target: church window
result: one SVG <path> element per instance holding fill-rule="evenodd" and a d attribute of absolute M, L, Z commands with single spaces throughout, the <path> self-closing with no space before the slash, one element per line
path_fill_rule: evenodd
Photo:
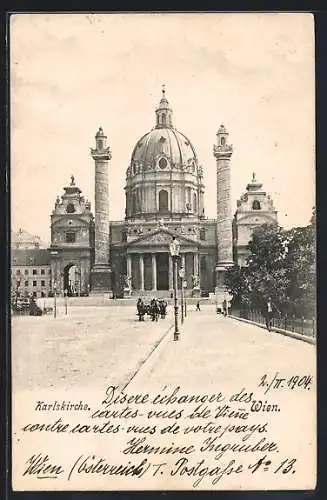
<path fill-rule="evenodd" d="M 221 137 L 221 144 L 223 147 L 226 143 L 226 138 L 225 137 Z"/>
<path fill-rule="evenodd" d="M 197 196 L 195 192 L 193 195 L 193 212 L 196 212 L 197 210 Z"/>
<path fill-rule="evenodd" d="M 66 243 L 74 243 L 76 240 L 76 236 L 75 232 L 66 232 Z"/>
<path fill-rule="evenodd" d="M 168 211 L 168 192 L 165 190 L 160 190 L 159 195 L 159 212 L 164 212 Z"/>
<path fill-rule="evenodd" d="M 161 169 L 165 169 L 167 167 L 167 163 L 168 164 L 166 159 L 165 158 L 161 158 L 159 161 L 159 166 Z"/>
<path fill-rule="evenodd" d="M 164 112 L 162 115 L 162 124 L 165 125 L 166 123 L 166 115 Z"/>
<path fill-rule="evenodd" d="M 191 187 L 188 187 L 187 190 L 187 201 L 190 206 L 191 203 Z"/>
<path fill-rule="evenodd" d="M 206 239 L 205 229 L 200 229 L 200 240 L 202 240 L 202 241 Z"/>
<path fill-rule="evenodd" d="M 259 210 L 261 209 L 261 205 L 259 201 L 258 200 L 254 200 L 252 205 L 252 209 L 255 210 Z"/>
<path fill-rule="evenodd" d="M 103 141 L 104 140 L 100 139 L 98 141 L 98 149 L 101 150 L 103 149 Z"/>
<path fill-rule="evenodd" d="M 74 204 L 70 203 L 68 204 L 66 209 L 67 213 L 74 213 L 75 211 L 75 209 Z"/>

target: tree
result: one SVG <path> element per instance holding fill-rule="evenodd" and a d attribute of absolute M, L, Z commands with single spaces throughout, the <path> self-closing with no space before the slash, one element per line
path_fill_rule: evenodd
<path fill-rule="evenodd" d="M 290 283 L 288 292 L 293 308 L 293 313 L 298 316 L 315 316 L 316 310 L 316 239 L 315 216 L 313 215 L 309 225 L 305 227 L 300 227 L 294 228 L 289 231 L 289 242 L 286 263 L 288 270 L 288 276 Z"/>
<path fill-rule="evenodd" d="M 294 314 L 298 316 L 311 317 L 315 315 L 316 293 L 315 264 L 315 210 L 313 214 L 309 226 L 285 230 L 276 223 L 262 225 L 253 232 L 248 248 L 250 252 L 246 267 L 235 266 L 227 271 L 225 282 L 228 290 L 233 296 L 233 304 L 244 305 L 261 311 L 269 296 L 277 308 L 283 314 Z"/>

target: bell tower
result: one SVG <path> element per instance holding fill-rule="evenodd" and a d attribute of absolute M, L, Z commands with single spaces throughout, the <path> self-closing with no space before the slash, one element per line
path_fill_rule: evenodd
<path fill-rule="evenodd" d="M 233 146 L 228 144 L 228 139 L 229 135 L 223 123 L 219 128 L 217 134 L 217 143 L 214 147 L 214 155 L 216 159 L 217 202 L 217 253 L 216 276 L 216 287 L 220 290 L 224 290 L 224 277 L 226 268 L 233 265 L 233 247 L 232 224 L 231 189 L 231 178 L 230 163 L 233 150 Z"/>
<path fill-rule="evenodd" d="M 110 255 L 110 244 L 109 207 L 108 184 L 108 163 L 111 158 L 111 154 L 109 146 L 107 146 L 107 137 L 104 133 L 102 128 L 100 127 L 95 136 L 95 141 L 96 145 L 95 149 L 91 148 L 91 155 L 95 163 L 95 255 L 94 264 L 91 271 L 91 293 L 110 293 L 112 288 L 111 278 Z"/>

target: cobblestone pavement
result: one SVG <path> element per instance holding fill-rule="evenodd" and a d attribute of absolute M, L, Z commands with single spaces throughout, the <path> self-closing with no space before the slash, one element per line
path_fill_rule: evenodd
<path fill-rule="evenodd" d="M 172 314 L 170 310 L 166 319 L 153 323 L 148 316 L 144 322 L 139 322 L 136 313 L 136 306 L 115 307 L 70 307 L 67 316 L 61 308 L 56 319 L 51 314 L 40 317 L 24 316 L 12 317 L 12 362 L 13 386 L 14 390 L 63 388 L 102 386 L 109 382 L 118 385 L 124 383 L 144 360 L 172 323 Z"/>

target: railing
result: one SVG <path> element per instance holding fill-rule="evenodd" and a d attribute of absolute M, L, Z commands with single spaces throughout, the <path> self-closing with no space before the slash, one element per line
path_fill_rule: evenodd
<path fill-rule="evenodd" d="M 297 333 L 305 336 L 312 337 L 316 337 L 316 318 L 311 318 L 311 319 L 303 317 L 297 317 L 294 315 L 284 315 L 284 316 L 276 314 L 272 320 L 272 327 Z M 261 324 L 266 325 L 266 319 L 264 315 L 259 311 L 252 309 L 248 310 L 242 309 L 236 309 L 232 308 L 229 314 Z"/>

